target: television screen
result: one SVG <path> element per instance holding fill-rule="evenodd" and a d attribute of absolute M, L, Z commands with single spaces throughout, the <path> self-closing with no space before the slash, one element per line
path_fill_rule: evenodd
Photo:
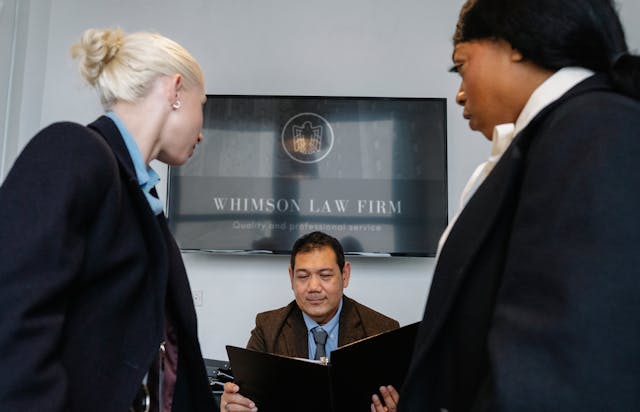
<path fill-rule="evenodd" d="M 234 253 L 289 253 L 294 241 L 303 234 L 317 230 L 327 232 L 340 240 L 346 253 L 415 256 L 435 256 L 438 238 L 447 224 L 446 99 L 440 98 L 341 97 L 215 95 L 208 95 L 204 110 L 203 140 L 189 162 L 182 167 L 170 167 L 167 210 L 170 227 L 182 249 Z"/>

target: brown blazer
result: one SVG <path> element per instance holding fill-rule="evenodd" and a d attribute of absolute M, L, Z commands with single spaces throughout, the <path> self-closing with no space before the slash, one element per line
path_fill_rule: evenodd
<path fill-rule="evenodd" d="M 260 313 L 256 317 L 256 326 L 251 333 L 250 339 L 247 345 L 248 349 L 288 356 L 306 358 L 308 357 L 308 332 L 300 309 L 294 300 L 286 306 L 278 309 Z M 367 337 L 398 328 L 398 322 L 343 295 L 343 304 L 339 321 L 338 347 L 342 346 Z"/>

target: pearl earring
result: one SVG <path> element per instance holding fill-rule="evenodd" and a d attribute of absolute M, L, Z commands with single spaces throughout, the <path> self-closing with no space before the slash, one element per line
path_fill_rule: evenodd
<path fill-rule="evenodd" d="M 173 109 L 177 110 L 178 109 L 181 107 L 181 101 L 178 100 L 172 105 Z"/>

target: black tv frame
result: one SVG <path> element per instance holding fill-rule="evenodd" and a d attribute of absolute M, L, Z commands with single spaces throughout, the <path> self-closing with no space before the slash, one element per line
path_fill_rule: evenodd
<path fill-rule="evenodd" d="M 435 256 L 437 241 L 447 222 L 448 204 L 446 98 L 406 97 L 310 96 L 266 95 L 218 95 L 208 94 L 205 109 L 205 126 L 203 130 L 205 144 L 212 139 L 210 121 L 206 116 L 208 108 L 214 101 L 253 100 L 257 102 L 267 100 L 300 102 L 305 107 L 305 103 L 323 101 L 339 103 L 360 102 L 364 104 L 411 103 L 430 103 L 438 107 L 440 147 L 437 153 L 441 177 L 435 185 L 439 204 L 437 223 L 427 223 L 414 213 L 414 217 L 408 217 L 404 225 L 413 229 L 412 236 L 417 236 L 413 227 L 420 224 L 429 235 L 428 247 L 422 248 L 386 250 L 365 247 L 360 243 L 368 237 L 377 235 L 376 228 L 396 226 L 400 220 L 386 215 L 347 216 L 324 213 L 299 213 L 304 210 L 320 212 L 323 202 L 307 206 L 297 205 L 297 215 L 289 216 L 280 212 L 276 202 L 280 199 L 287 199 L 290 185 L 315 185 L 323 190 L 330 190 L 331 185 L 323 188 L 318 181 L 325 178 L 310 176 L 300 170 L 324 162 L 327 153 L 295 160 L 285 145 L 275 142 L 271 146 L 274 152 L 281 150 L 279 154 L 272 154 L 274 163 L 289 163 L 286 167 L 273 166 L 275 171 L 272 176 L 213 176 L 206 178 L 215 180 L 201 185 L 195 184 L 190 188 L 192 195 L 199 195 L 202 188 L 210 187 L 233 191 L 240 185 L 259 191 L 259 185 L 252 182 L 265 178 L 275 182 L 272 186 L 279 186 L 279 196 L 273 196 L 271 205 L 267 205 L 269 197 L 260 194 L 255 197 L 263 200 L 261 213 L 247 214 L 240 203 L 234 212 L 216 213 L 183 213 L 183 205 L 177 193 L 185 187 L 188 176 L 183 176 L 182 172 L 189 169 L 192 162 L 179 168 L 169 167 L 167 193 L 168 215 L 170 227 L 183 251 L 200 251 L 229 254 L 289 254 L 293 241 L 301 234 L 318 229 L 333 235 L 342 241 L 346 254 L 373 256 L 411 256 L 430 257 Z M 299 226 L 289 230 L 285 240 L 267 236 L 253 236 L 251 245 L 231 242 L 231 227 L 220 231 L 216 228 L 227 222 L 248 222 L 242 230 L 260 232 L 262 224 L 271 221 L 271 232 L 276 233 L 284 222 L 289 229 L 291 224 Z M 208 232 L 216 239 L 228 240 L 228 243 L 210 243 L 212 247 L 201 245 L 195 246 L 184 234 L 183 226 L 190 223 L 194 227 L 217 222 L 218 226 Z M 348 180 L 334 177 L 330 183 L 335 187 L 341 186 Z M 192 161 L 203 165 L 202 152 L 199 148 Z M 356 237 L 346 229 L 350 224 L 361 229 Z M 280 129 L 286 129 L 293 116 L 287 115 L 289 122 L 280 121 Z M 421 186 L 412 182 L 411 192 L 421 192 Z M 376 179 L 361 178 L 361 184 L 366 185 Z M 295 204 L 288 204 L 288 211 L 296 210 Z M 334 200 L 346 197 L 343 190 Z M 237 199 L 252 199 L 251 196 L 238 196 Z M 304 123 L 305 117 L 299 118 L 300 126 Z M 309 113 L 304 109 L 291 112 Z M 400 182 L 404 180 L 394 178 L 390 181 Z M 284 142 L 284 130 L 279 138 Z M 387 206 L 393 206 L 393 200 L 389 200 Z M 334 120 L 329 118 L 329 129 Z M 364 204 L 365 209 L 372 205 Z M 426 185 L 433 186 L 429 181 Z"/>

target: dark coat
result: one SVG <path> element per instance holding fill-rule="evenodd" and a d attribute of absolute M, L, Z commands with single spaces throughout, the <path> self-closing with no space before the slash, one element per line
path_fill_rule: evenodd
<path fill-rule="evenodd" d="M 300 309 L 294 300 L 285 307 L 278 309 L 261 313 L 256 316 L 256 326 L 246 347 L 253 350 L 287 356 L 305 358 L 309 357 L 308 340 L 308 332 Z M 399 328 L 398 322 L 367 307 L 343 295 L 343 304 L 339 320 L 338 345 L 339 347 L 373 335 Z"/>
<path fill-rule="evenodd" d="M 138 185 L 132 162 L 115 124 L 105 116 L 87 127 L 72 123 L 57 123 L 46 128 L 31 140 L 19 157 L 0 189 L 0 368 L 0 411 L 127 411 L 158 349 L 163 336 L 166 307 L 170 311 L 179 339 L 179 367 L 174 404 L 174 411 L 211 411 L 214 407 L 197 338 L 196 318 L 187 277 L 178 248 L 167 230 L 164 217 L 155 217 Z"/>
<path fill-rule="evenodd" d="M 605 76 L 599 75 L 583 81 L 537 115 L 516 138 L 464 209 L 449 235 L 438 262 L 410 368 L 400 399 L 400 412 L 451 411 L 571 411 L 640 410 L 640 220 L 640 102 L 613 92 Z"/>

